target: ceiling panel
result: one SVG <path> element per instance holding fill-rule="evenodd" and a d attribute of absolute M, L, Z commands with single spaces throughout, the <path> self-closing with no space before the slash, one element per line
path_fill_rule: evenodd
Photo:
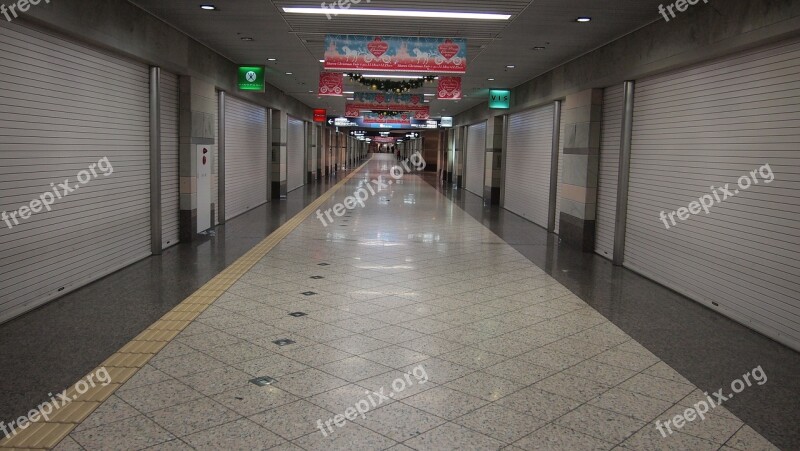
<path fill-rule="evenodd" d="M 313 108 L 326 108 L 333 114 L 343 114 L 345 100 L 341 98 L 317 98 L 316 87 L 324 50 L 324 34 L 350 34 L 459 37 L 468 39 L 468 72 L 464 79 L 466 98 L 460 101 L 431 101 L 432 115 L 454 115 L 484 101 L 489 88 L 511 88 L 660 18 L 657 7 L 664 0 L 516 0 L 494 1 L 468 0 L 440 0 L 436 2 L 425 0 L 375 0 L 354 4 L 351 8 L 502 13 L 513 15 L 509 21 L 446 19 L 427 19 L 415 17 L 392 18 L 337 16 L 285 14 L 282 7 L 320 7 L 319 0 L 204 0 L 216 5 L 220 11 L 201 11 L 198 0 L 130 0 L 136 4 L 238 64 L 267 64 L 267 81 Z M 574 21 L 579 16 L 590 16 L 593 20 L 586 25 Z M 417 92 L 435 94 L 432 84 Z M 367 88 L 348 84 L 348 92 Z M 536 46 L 545 46 L 545 50 L 532 50 Z M 276 62 L 268 62 L 267 58 L 276 58 Z M 254 38 L 243 42 L 242 37 Z"/>

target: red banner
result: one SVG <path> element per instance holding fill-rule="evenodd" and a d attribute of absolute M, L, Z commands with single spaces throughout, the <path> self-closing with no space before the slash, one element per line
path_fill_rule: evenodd
<path fill-rule="evenodd" d="M 379 36 L 349 35 L 326 35 L 325 44 L 325 70 L 332 70 L 412 72 L 417 73 L 440 73 L 461 74 L 466 73 L 467 61 L 467 40 L 462 38 Z"/>
<path fill-rule="evenodd" d="M 318 95 L 321 96 L 342 96 L 344 91 L 343 86 L 344 86 L 343 73 L 327 72 L 320 72 Z"/>
<path fill-rule="evenodd" d="M 462 98 L 462 77 L 452 77 L 444 76 L 439 78 L 439 83 L 437 93 L 437 98 L 441 100 L 458 100 Z"/>

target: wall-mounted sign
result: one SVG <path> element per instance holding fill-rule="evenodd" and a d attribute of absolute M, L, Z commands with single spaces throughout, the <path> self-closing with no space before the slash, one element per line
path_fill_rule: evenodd
<path fill-rule="evenodd" d="M 313 121 L 322 123 L 326 122 L 327 116 L 327 110 L 325 109 L 314 109 L 313 112 Z"/>
<path fill-rule="evenodd" d="M 423 120 L 411 118 L 405 123 L 399 123 L 402 121 L 392 120 L 384 120 L 362 117 L 352 118 L 329 116 L 327 122 L 329 126 L 344 127 L 357 127 L 369 129 L 406 129 L 413 128 L 436 129 L 439 125 L 438 121 L 434 119 Z"/>
<path fill-rule="evenodd" d="M 319 82 L 318 95 L 323 96 L 342 96 L 344 83 L 343 78 L 343 73 L 327 72 L 321 72 L 320 75 Z"/>
<path fill-rule="evenodd" d="M 439 78 L 439 82 L 437 92 L 437 98 L 441 100 L 458 100 L 462 98 L 462 77 L 447 77 L 443 76 Z"/>
<path fill-rule="evenodd" d="M 453 118 L 451 117 L 441 117 L 440 122 L 440 126 L 443 128 L 448 128 L 453 126 Z"/>
<path fill-rule="evenodd" d="M 467 65 L 467 43 L 465 39 L 456 38 L 344 35 L 326 35 L 325 70 L 359 70 L 426 73 L 465 73 Z"/>
<path fill-rule="evenodd" d="M 256 66 L 250 65 L 248 66 L 239 66 L 238 71 L 238 86 L 239 90 L 244 91 L 265 92 L 265 66 Z"/>
<path fill-rule="evenodd" d="M 511 92 L 508 90 L 490 90 L 489 95 L 489 109 L 506 109 L 510 108 L 511 98 Z"/>

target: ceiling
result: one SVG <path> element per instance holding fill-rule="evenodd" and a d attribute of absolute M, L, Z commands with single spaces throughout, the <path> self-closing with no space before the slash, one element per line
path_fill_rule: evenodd
<path fill-rule="evenodd" d="M 465 98 L 459 101 L 440 101 L 431 96 L 431 116 L 453 116 L 486 100 L 489 89 L 512 88 L 579 56 L 659 19 L 658 6 L 664 0 L 439 0 L 434 3 L 427 0 L 373 0 L 350 6 L 356 8 L 501 13 L 513 15 L 508 21 L 340 16 L 329 19 L 324 15 L 286 14 L 282 7 L 320 7 L 319 0 L 128 0 L 238 64 L 266 64 L 268 82 L 313 108 L 327 108 L 330 114 L 344 114 L 345 98 L 319 98 L 316 93 L 323 55 L 325 34 L 348 34 L 459 37 L 468 39 L 468 68 L 463 82 Z M 216 5 L 218 11 L 202 11 L 199 6 L 203 2 Z M 346 82 L 348 91 L 364 91 L 368 88 Z M 435 83 L 415 92 L 435 94 Z M 579 23 L 574 20 L 581 16 L 593 17 L 590 23 Z M 545 50 L 533 50 L 540 45 Z M 254 39 L 244 42 L 243 37 Z"/>

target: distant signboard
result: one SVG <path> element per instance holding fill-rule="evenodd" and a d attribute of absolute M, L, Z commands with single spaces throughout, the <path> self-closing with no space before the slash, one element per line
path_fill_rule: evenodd
<path fill-rule="evenodd" d="M 313 114 L 313 121 L 322 123 L 326 122 L 327 116 L 327 110 L 325 109 L 314 109 Z"/>
<path fill-rule="evenodd" d="M 440 127 L 444 128 L 448 128 L 453 126 L 453 118 L 451 117 L 442 117 L 440 120 Z"/>

